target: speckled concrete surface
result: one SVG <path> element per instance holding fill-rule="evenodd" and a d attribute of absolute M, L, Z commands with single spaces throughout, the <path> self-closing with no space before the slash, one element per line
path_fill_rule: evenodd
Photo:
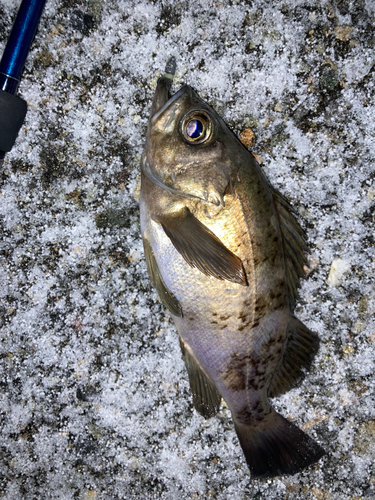
<path fill-rule="evenodd" d="M 179 499 L 356 500 L 375 498 L 374 351 L 375 347 L 374 122 L 374 37 L 375 3 L 371 0 L 338 1 L 288 0 L 279 3 L 267 1 L 102 1 L 49 0 L 22 78 L 20 93 L 30 107 L 15 148 L 7 155 L 0 174 L 0 322 L 1 328 L 0 377 L 0 499 Z M 193 410 L 175 328 L 150 285 L 143 256 L 138 220 L 139 166 L 151 100 L 158 76 L 170 55 L 177 57 L 176 89 L 183 83 L 192 84 L 237 133 L 250 128 L 256 140 L 251 150 L 260 157 L 266 176 L 294 205 L 309 238 L 309 272 L 301 288 L 296 314 L 321 336 L 321 348 L 310 373 L 301 386 L 273 402 L 276 408 L 318 440 L 328 452 L 318 464 L 294 476 L 267 480 L 251 480 L 227 410 L 224 406 L 217 417 L 206 421 Z M 0 0 L 0 54 L 19 3 L 12 0 Z"/>

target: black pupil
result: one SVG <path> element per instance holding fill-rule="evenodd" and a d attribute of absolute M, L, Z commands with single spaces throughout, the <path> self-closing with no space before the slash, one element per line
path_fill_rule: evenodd
<path fill-rule="evenodd" d="M 196 139 L 200 137 L 202 135 L 203 131 L 203 122 L 197 119 L 194 119 L 189 121 L 186 127 L 186 135 L 192 139 Z"/>

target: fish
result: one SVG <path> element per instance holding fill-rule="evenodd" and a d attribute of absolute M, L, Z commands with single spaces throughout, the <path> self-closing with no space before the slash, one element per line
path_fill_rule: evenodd
<path fill-rule="evenodd" d="M 305 432 L 273 409 L 270 399 L 286 392 L 300 382 L 309 368 L 319 346 L 319 338 L 293 314 L 300 278 L 304 276 L 307 247 L 305 236 L 288 201 L 271 186 L 253 155 L 245 148 L 216 112 L 187 84 L 171 96 L 171 89 L 176 68 L 175 57 L 167 62 L 165 74 L 159 78 L 153 98 L 144 149 L 141 161 L 140 223 L 148 274 L 164 306 L 169 310 L 178 331 L 182 355 L 186 365 L 194 408 L 205 418 L 211 418 L 219 411 L 222 398 L 230 410 L 236 432 L 252 478 L 267 478 L 296 473 L 316 462 L 325 454 L 324 449 Z"/>

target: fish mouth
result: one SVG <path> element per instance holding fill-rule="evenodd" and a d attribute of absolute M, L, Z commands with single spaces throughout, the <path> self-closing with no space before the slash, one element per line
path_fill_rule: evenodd
<path fill-rule="evenodd" d="M 191 92 L 191 88 L 187 85 L 185 85 L 177 92 L 172 97 L 170 92 L 176 69 L 176 60 L 173 55 L 167 62 L 164 75 L 159 78 L 158 80 L 153 99 L 150 116 L 150 120 L 156 119 L 172 104 L 186 92 Z"/>

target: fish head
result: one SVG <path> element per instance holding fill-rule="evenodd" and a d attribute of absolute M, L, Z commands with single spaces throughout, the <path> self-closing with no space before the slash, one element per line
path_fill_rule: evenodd
<path fill-rule="evenodd" d="M 224 196 L 231 184 L 231 179 L 236 171 L 237 158 L 244 148 L 218 115 L 206 102 L 201 99 L 192 87 L 185 85 L 170 98 L 169 93 L 171 80 L 161 76 L 156 89 L 149 121 L 145 151 L 142 162 L 142 171 L 150 181 L 171 192 L 184 196 L 198 198 L 214 205 L 224 205 Z"/>

